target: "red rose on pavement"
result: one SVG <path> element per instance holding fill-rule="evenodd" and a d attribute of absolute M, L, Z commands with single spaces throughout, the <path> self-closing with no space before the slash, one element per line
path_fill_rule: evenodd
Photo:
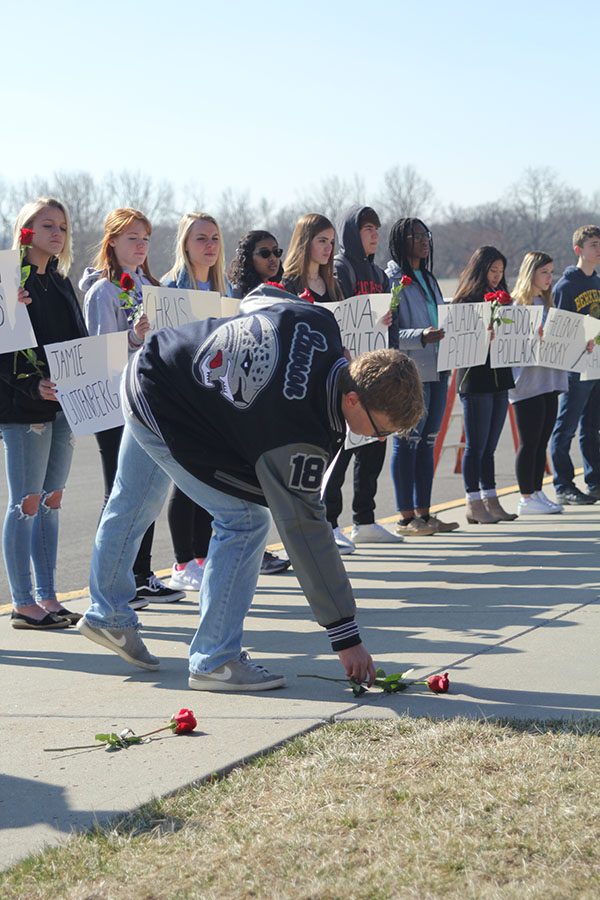
<path fill-rule="evenodd" d="M 31 246 L 34 233 L 33 229 L 26 228 L 22 228 L 20 232 L 20 244 L 24 247 Z"/>
<path fill-rule="evenodd" d="M 413 283 L 412 282 L 412 278 L 411 277 L 407 275 L 403 275 L 400 280 L 400 283 L 403 287 L 408 286 Z"/>
<path fill-rule="evenodd" d="M 127 272 L 123 272 L 120 279 L 120 286 L 123 290 L 127 292 L 131 290 L 135 287 L 135 283 L 131 275 Z"/>
<path fill-rule="evenodd" d="M 181 734 L 193 732 L 197 725 L 197 721 L 192 710 L 186 708 L 182 708 L 175 714 L 171 718 L 171 727 L 175 734 Z"/>
<path fill-rule="evenodd" d="M 448 674 L 447 672 L 441 675 L 433 675 L 427 679 L 428 688 L 435 693 L 443 693 L 448 692 L 450 684 Z"/>
<path fill-rule="evenodd" d="M 312 304 L 314 304 L 315 300 L 312 294 L 309 289 L 305 289 L 300 295 L 299 293 L 299 299 L 303 299 Z"/>

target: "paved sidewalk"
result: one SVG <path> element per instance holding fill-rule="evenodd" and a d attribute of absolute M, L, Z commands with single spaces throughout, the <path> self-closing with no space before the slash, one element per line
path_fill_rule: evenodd
<path fill-rule="evenodd" d="M 459 533 L 407 540 L 401 545 L 368 545 L 345 561 L 356 591 L 363 636 L 378 665 L 390 672 L 416 667 L 415 678 L 446 670 L 451 674 L 451 694 L 436 697 L 423 687 L 395 696 L 373 691 L 358 701 L 340 684 L 296 677 L 308 673 L 339 677 L 343 672 L 316 623 L 292 573 L 262 578 L 247 624 L 246 647 L 255 658 L 288 677 L 288 689 L 253 695 L 206 694 L 187 690 L 187 646 L 197 624 L 196 598 L 173 605 L 153 605 L 140 613 L 145 641 L 163 662 L 159 673 L 143 673 L 72 631 L 41 634 L 11 630 L 8 615 L 0 616 L 2 773 L 0 777 L 0 867 L 46 845 L 62 841 L 73 828 L 84 828 L 230 766 L 326 721 L 403 715 L 552 718 L 588 717 L 599 713 L 600 664 L 597 650 L 600 627 L 600 505 L 581 508 L 570 507 L 563 516 L 533 517 L 495 526 L 466 526 L 462 506 L 441 515 L 461 521 Z M 119 752 L 44 753 L 42 748 L 92 743 L 96 732 L 130 727 L 139 734 L 166 724 L 173 711 L 190 706 L 198 718 L 200 732 L 183 738 L 167 734 L 147 745 Z M 514 493 L 503 500 L 509 509 L 517 509 Z M 84 599 L 69 602 L 70 607 L 84 611 Z"/>

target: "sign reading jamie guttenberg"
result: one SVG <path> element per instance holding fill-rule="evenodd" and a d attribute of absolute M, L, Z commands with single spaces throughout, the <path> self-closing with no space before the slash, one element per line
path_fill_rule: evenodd
<path fill-rule="evenodd" d="M 0 353 L 22 350 L 37 346 L 37 340 L 33 331 L 27 310 L 26 305 L 18 302 L 18 291 L 20 284 L 20 256 L 18 250 L 0 251 Z"/>
<path fill-rule="evenodd" d="M 390 308 L 391 294 L 368 294 L 355 296 L 335 303 L 329 303 L 325 306 L 334 315 L 340 329 L 343 345 L 353 358 L 365 352 L 388 348 L 388 327 L 382 324 L 382 320 Z M 353 449 L 377 439 L 356 435 L 349 431 L 346 438 L 345 449 Z"/>
<path fill-rule="evenodd" d="M 210 318 L 220 318 L 238 315 L 240 302 L 231 298 L 223 297 L 217 292 L 164 287 L 160 286 L 144 285 L 142 289 L 144 310 L 149 320 L 152 331 L 167 327 L 179 327 L 194 321 Z"/>
<path fill-rule="evenodd" d="M 124 424 L 119 391 L 120 379 L 128 357 L 127 332 L 116 332 L 47 345 L 44 348 L 47 357 L 50 373 L 49 377 L 56 385 L 57 397 L 73 433 L 79 436 L 95 433 Z"/>

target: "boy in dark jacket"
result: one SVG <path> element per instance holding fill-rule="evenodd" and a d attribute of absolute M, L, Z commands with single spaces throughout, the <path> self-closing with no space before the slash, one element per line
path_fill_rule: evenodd
<path fill-rule="evenodd" d="M 422 391 L 415 365 L 398 351 L 382 350 L 364 354 L 348 366 L 335 317 L 324 307 L 310 305 L 275 287 L 260 286 L 246 298 L 248 314 L 225 320 L 206 320 L 157 331 L 130 361 L 124 381 L 125 430 L 115 484 L 98 529 L 90 576 L 91 605 L 78 627 L 81 633 L 143 669 L 157 669 L 160 661 L 149 653 L 137 632 L 137 618 L 126 602 L 131 595 L 131 565 L 144 531 L 159 513 L 171 480 L 213 516 L 213 533 L 203 579 L 200 623 L 190 648 L 190 688 L 213 691 L 259 691 L 283 686 L 286 680 L 253 663 L 241 649 L 244 619 L 254 595 L 262 554 L 271 522 L 270 509 L 303 590 L 319 623 L 325 628 L 349 678 L 373 682 L 373 660 L 360 641 L 352 590 L 324 514 L 320 493 L 324 471 L 344 439 L 346 422 L 355 433 L 383 438 L 387 433 L 414 425 L 422 413 Z"/>
<path fill-rule="evenodd" d="M 569 372 L 569 390 L 561 395 L 558 415 L 551 439 L 551 452 L 554 471 L 554 483 L 558 502 L 564 504 L 587 505 L 600 499 L 600 380 L 581 381 L 579 373 Z M 573 248 L 578 259 L 577 266 L 568 266 L 553 290 L 554 306 L 568 311 L 600 318 L 600 279 L 595 268 L 600 265 L 600 226 L 589 225 L 577 229 L 573 236 Z M 579 426 L 580 446 L 584 464 L 584 477 L 588 493 L 581 492 L 574 484 L 574 468 L 570 456 L 570 446 Z"/>
<path fill-rule="evenodd" d="M 393 534 L 375 522 L 374 516 L 377 481 L 385 459 L 386 443 L 374 442 L 360 446 L 356 449 L 342 449 L 327 483 L 324 497 L 328 519 L 334 532 L 335 541 L 340 553 L 346 554 L 355 552 L 355 543 L 383 542 L 394 543 L 402 541 L 402 537 Z M 334 258 L 335 275 L 345 298 L 372 293 L 387 293 L 390 289 L 388 276 L 374 261 L 379 239 L 380 220 L 376 212 L 369 206 L 358 206 L 349 210 L 345 216 L 341 228 L 340 251 Z M 340 530 L 338 521 L 342 511 L 342 488 L 348 466 L 354 455 L 354 470 L 353 527 L 350 539 Z"/>

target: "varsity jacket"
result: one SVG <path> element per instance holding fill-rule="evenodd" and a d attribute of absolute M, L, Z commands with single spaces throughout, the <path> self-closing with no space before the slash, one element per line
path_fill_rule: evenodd
<path fill-rule="evenodd" d="M 126 397 L 134 416 L 164 440 L 174 458 L 196 478 L 225 493 L 269 507 L 304 592 L 319 624 L 327 628 L 335 651 L 360 643 L 352 591 L 320 498 L 322 481 L 326 468 L 344 441 L 345 427 L 338 382 L 345 363 L 338 324 L 324 306 L 313 306 L 279 289 L 261 285 L 245 298 L 241 315 L 231 319 L 207 319 L 175 329 L 165 327 L 152 335 L 129 363 L 125 380 Z"/>

